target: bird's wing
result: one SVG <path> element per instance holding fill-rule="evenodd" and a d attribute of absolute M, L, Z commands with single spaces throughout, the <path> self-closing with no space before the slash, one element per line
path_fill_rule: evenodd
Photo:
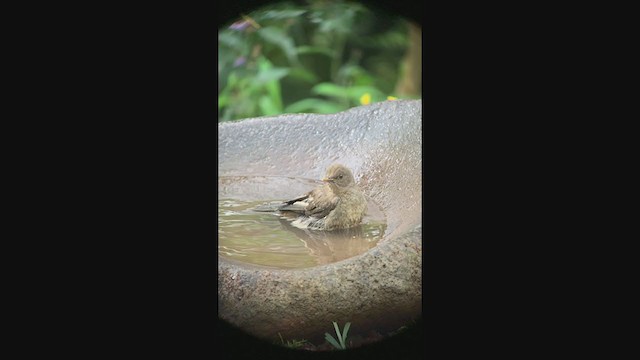
<path fill-rule="evenodd" d="M 310 193 L 309 200 L 308 204 L 305 211 L 305 215 L 310 216 L 317 218 L 323 218 L 329 214 L 338 204 L 340 198 L 333 196 L 333 193 L 318 191 L 314 191 Z"/>
<path fill-rule="evenodd" d="M 306 200 L 310 195 L 310 193 L 308 193 L 300 197 L 287 201 L 285 201 L 285 204 L 290 205 L 294 204 L 294 203 Z"/>
<path fill-rule="evenodd" d="M 304 214 L 309 202 L 309 198 L 310 192 L 302 196 L 285 202 L 278 207 L 278 210 L 283 211 L 290 211 L 302 214 Z"/>
<path fill-rule="evenodd" d="M 277 204 L 267 204 L 254 208 L 254 211 L 286 211 L 312 217 L 319 219 L 323 218 L 329 214 L 337 205 L 340 200 L 328 188 L 320 187 L 300 197 Z"/>

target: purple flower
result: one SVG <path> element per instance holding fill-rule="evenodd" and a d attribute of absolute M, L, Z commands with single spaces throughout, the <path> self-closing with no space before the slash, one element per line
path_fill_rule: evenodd
<path fill-rule="evenodd" d="M 245 62 L 246 64 L 246 58 L 244 56 L 240 56 L 234 61 L 233 66 L 236 67 L 243 65 Z"/>
<path fill-rule="evenodd" d="M 229 28 L 235 30 L 242 31 L 246 29 L 251 25 L 250 22 L 249 22 L 245 20 L 241 20 L 236 22 L 229 26 Z"/>

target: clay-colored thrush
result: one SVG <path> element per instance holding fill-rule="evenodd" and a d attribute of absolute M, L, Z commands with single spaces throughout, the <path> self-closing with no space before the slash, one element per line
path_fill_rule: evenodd
<path fill-rule="evenodd" d="M 367 202 L 363 194 L 356 184 L 352 172 L 345 166 L 338 164 L 333 164 L 327 168 L 326 177 L 322 180 L 326 183 L 302 196 L 274 206 L 258 206 L 254 211 L 273 211 L 277 210 L 281 212 L 298 215 L 292 223 L 295 227 L 317 230 L 330 230 L 350 228 L 360 224 L 367 210 Z"/>

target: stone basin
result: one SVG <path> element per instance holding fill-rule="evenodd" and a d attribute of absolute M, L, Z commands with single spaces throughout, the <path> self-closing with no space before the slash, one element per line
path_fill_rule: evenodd
<path fill-rule="evenodd" d="M 338 161 L 353 170 L 358 186 L 384 210 L 388 227 L 384 236 L 375 247 L 360 255 L 336 262 L 315 267 L 298 269 L 275 269 L 239 262 L 218 255 L 218 313 L 220 318 L 257 337 L 273 341 L 281 339 L 306 339 L 310 341 L 323 341 L 325 331 L 335 336 L 332 321 L 339 322 L 341 330 L 344 323 L 351 322 L 349 337 L 374 330 L 382 334 L 395 330 L 421 316 L 422 274 L 422 156 L 422 112 L 420 100 L 397 100 L 376 103 L 329 115 L 295 114 L 249 119 L 219 124 L 219 176 L 281 176 L 321 179 L 329 165 Z"/>

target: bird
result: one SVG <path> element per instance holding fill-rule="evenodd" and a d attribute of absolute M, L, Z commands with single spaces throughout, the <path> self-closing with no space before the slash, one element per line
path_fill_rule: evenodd
<path fill-rule="evenodd" d="M 253 211 L 278 211 L 285 216 L 292 219 L 292 225 L 301 229 L 322 230 L 334 230 L 351 228 L 360 224 L 367 211 L 367 201 L 363 193 L 357 185 L 351 170 L 342 164 L 334 163 L 327 168 L 326 175 L 322 180 L 324 184 L 299 197 L 277 204 L 263 205 L 256 207 Z"/>

